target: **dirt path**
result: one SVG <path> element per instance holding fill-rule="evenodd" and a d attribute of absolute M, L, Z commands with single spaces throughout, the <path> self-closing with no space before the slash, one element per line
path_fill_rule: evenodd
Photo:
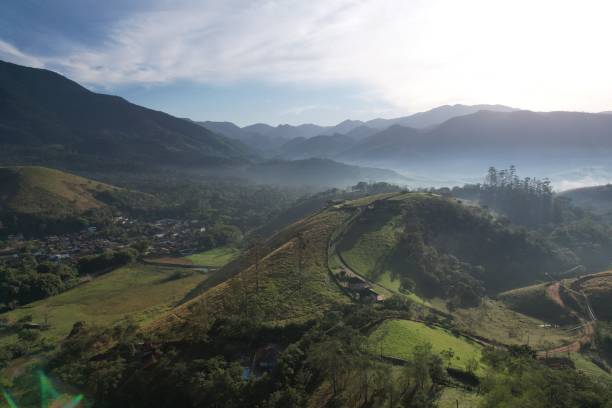
<path fill-rule="evenodd" d="M 550 285 L 546 288 L 546 292 L 547 296 L 560 306 L 565 309 L 566 307 L 560 295 L 560 289 L 561 283 L 559 282 L 553 283 L 555 284 Z"/>
<path fill-rule="evenodd" d="M 556 282 L 546 287 L 546 295 L 557 304 L 568 311 L 579 320 L 582 326 L 582 336 L 573 342 L 567 345 L 558 347 L 551 349 L 538 351 L 537 356 L 540 358 L 545 358 L 551 355 L 572 352 L 579 352 L 585 344 L 587 344 L 593 337 L 595 330 L 595 321 L 590 321 L 580 316 L 573 310 L 567 307 L 563 301 L 560 294 L 561 282 Z"/>

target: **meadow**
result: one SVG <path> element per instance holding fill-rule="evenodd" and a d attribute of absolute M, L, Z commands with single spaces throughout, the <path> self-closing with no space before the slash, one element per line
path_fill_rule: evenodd
<path fill-rule="evenodd" d="M 203 273 L 195 271 L 187 271 L 175 268 L 158 267 L 135 264 L 117 269 L 58 295 L 26 305 L 0 316 L 14 321 L 30 315 L 34 323 L 43 323 L 46 319 L 51 328 L 42 333 L 50 340 L 57 340 L 66 336 L 76 321 L 84 321 L 90 324 L 109 325 L 128 318 L 140 324 L 145 324 L 173 308 L 184 296 L 187 292 L 207 278 Z M 5 343 L 15 338 L 11 336 L 0 337 L 0 342 Z"/>
<path fill-rule="evenodd" d="M 227 246 L 225 247 L 215 248 L 207 251 L 195 254 L 185 257 L 185 258 L 194 264 L 216 268 L 222 267 L 237 257 L 240 252 L 237 248 Z"/>
<path fill-rule="evenodd" d="M 466 370 L 468 369 L 468 363 L 474 360 L 480 360 L 482 346 L 465 338 L 453 335 L 450 331 L 436 327 L 429 327 L 423 323 L 405 320 L 386 320 L 370 335 L 371 345 L 371 351 L 375 354 L 409 360 L 413 351 L 418 346 L 427 343 L 431 344 L 433 352 L 437 354 L 452 349 L 454 355 L 449 363 L 450 367 Z"/>

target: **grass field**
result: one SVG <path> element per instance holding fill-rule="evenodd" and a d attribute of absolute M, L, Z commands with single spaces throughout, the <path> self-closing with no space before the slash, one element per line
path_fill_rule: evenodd
<path fill-rule="evenodd" d="M 2 315 L 11 319 L 17 319 L 31 314 L 34 322 L 43 322 L 46 315 L 51 328 L 43 334 L 51 340 L 61 338 L 67 335 L 76 321 L 85 321 L 92 324 L 108 325 L 123 319 L 128 316 L 139 323 L 146 323 L 172 308 L 191 289 L 207 278 L 199 272 L 179 270 L 171 268 L 135 265 L 118 269 L 56 296 L 32 303 Z M 0 342 L 8 342 L 10 338 L 0 338 Z"/>
<path fill-rule="evenodd" d="M 188 260 L 197 265 L 202 265 L 217 268 L 219 268 L 225 265 L 237 257 L 240 252 L 238 249 L 231 247 L 222 247 L 184 257 Z"/>
<path fill-rule="evenodd" d="M 473 392 L 468 392 L 461 389 L 446 387 L 443 392 L 438 402 L 437 408 L 457 408 L 457 400 L 459 403 L 458 407 L 463 408 L 476 408 L 480 406 L 482 399 L 479 395 Z"/>
<path fill-rule="evenodd" d="M 461 330 L 467 332 L 490 339 L 493 339 L 505 344 L 528 344 L 537 348 L 545 344 L 555 346 L 569 343 L 574 336 L 559 328 L 551 327 L 542 327 L 545 322 L 511 310 L 503 302 L 486 299 L 477 308 L 457 309 L 452 312 Z"/>
<path fill-rule="evenodd" d="M 375 279 L 381 274 L 387 272 L 385 262 L 395 248 L 399 241 L 399 234 L 401 233 L 399 216 L 388 219 L 380 214 L 381 218 L 364 222 L 356 221 L 349 229 L 344 240 L 339 244 L 339 250 L 348 265 L 358 273 L 371 279 Z"/>
<path fill-rule="evenodd" d="M 386 320 L 369 336 L 372 343 L 372 352 L 377 354 L 381 353 L 386 356 L 404 359 L 410 359 L 415 346 L 428 342 L 432 344 L 432 352 L 437 353 L 450 349 L 454 350 L 454 357 L 450 366 L 461 369 L 467 369 L 467 363 L 472 359 L 480 360 L 481 345 L 461 337 L 457 337 L 445 329 L 434 327 L 429 327 L 422 323 L 404 320 Z"/>

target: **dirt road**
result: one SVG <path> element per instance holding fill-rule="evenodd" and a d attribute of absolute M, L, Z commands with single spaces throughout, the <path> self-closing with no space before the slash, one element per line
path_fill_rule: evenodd
<path fill-rule="evenodd" d="M 590 321 L 578 315 L 574 310 L 567 308 L 560 295 L 561 282 L 556 282 L 546 287 L 546 295 L 557 304 L 568 311 L 579 320 L 582 325 L 582 336 L 570 344 L 564 346 L 558 347 L 552 349 L 539 351 L 537 354 L 539 358 L 544 358 L 550 355 L 572 352 L 577 352 L 581 350 L 583 346 L 591 340 L 594 334 L 595 329 L 595 325 L 594 321 Z"/>

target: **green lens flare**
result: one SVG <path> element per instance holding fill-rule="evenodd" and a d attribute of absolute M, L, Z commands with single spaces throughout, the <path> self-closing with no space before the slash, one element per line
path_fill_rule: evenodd
<path fill-rule="evenodd" d="M 50 379 L 41 371 L 38 372 L 38 377 L 40 389 L 40 394 L 41 408 L 77 408 L 84 398 L 82 394 L 75 396 L 62 395 L 54 388 Z M 2 390 L 2 394 L 7 405 L 8 403 L 8 408 L 19 408 L 16 402 L 6 390 Z"/>

